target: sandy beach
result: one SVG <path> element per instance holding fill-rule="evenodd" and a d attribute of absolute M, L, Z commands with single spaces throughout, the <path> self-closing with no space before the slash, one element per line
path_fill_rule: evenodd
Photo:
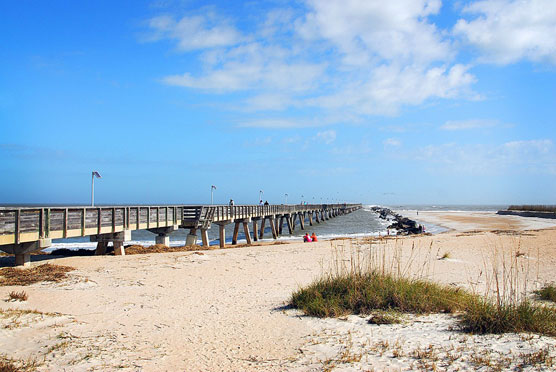
<path fill-rule="evenodd" d="M 435 349 L 440 356 L 436 364 L 443 370 L 477 370 L 475 355 L 487 355 L 494 360 L 504 356 L 535 352 L 548 346 L 553 354 L 556 339 L 533 335 L 469 335 L 453 330 L 455 319 L 452 315 L 438 314 L 409 318 L 402 324 L 376 326 L 368 324 L 364 318 L 351 316 L 341 319 L 319 319 L 303 316 L 297 311 L 286 306 L 292 292 L 343 264 L 348 266 L 356 253 L 365 259 L 378 249 L 399 255 L 401 264 L 408 275 L 417 275 L 439 282 L 482 292 L 490 285 L 485 270 L 494 257 L 518 258 L 523 278 L 529 292 L 556 279 L 556 221 L 497 215 L 487 212 L 404 212 L 407 217 L 447 227 L 448 232 L 436 235 L 382 239 L 345 239 L 312 243 L 290 243 L 205 251 L 119 256 L 72 257 L 33 261 L 33 265 L 49 263 L 74 267 L 69 280 L 58 283 L 39 283 L 23 287 L 0 287 L 0 297 L 5 300 L 11 291 L 26 291 L 29 300 L 22 302 L 1 301 L 3 311 L 0 344 L 2 353 L 16 359 L 34 359 L 42 363 L 37 370 L 48 371 L 128 370 L 133 371 L 240 371 L 405 370 L 426 369 L 411 353 L 422 348 Z M 452 352 L 461 356 L 444 365 Z M 39 312 L 23 314 L 12 311 L 25 309 Z M 3 257 L 3 267 L 10 261 Z"/>

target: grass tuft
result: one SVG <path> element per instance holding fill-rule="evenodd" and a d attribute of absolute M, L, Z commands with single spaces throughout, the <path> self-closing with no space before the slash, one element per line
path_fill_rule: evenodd
<path fill-rule="evenodd" d="M 22 269 L 10 267 L 0 269 L 0 286 L 23 286 L 45 281 L 55 282 L 59 282 L 63 280 L 67 277 L 67 272 L 74 270 L 76 269 L 72 267 L 48 264 L 38 266 L 27 269 Z"/>
<path fill-rule="evenodd" d="M 335 317 L 350 314 L 369 314 L 375 310 L 393 310 L 404 313 L 414 313 L 418 314 L 438 312 L 455 312 L 464 308 L 469 296 L 467 292 L 417 279 L 407 279 L 384 273 L 371 272 L 366 274 L 350 273 L 322 279 L 315 282 L 309 286 L 294 293 L 291 299 L 291 305 L 303 311 L 309 315 L 320 317 Z"/>
<path fill-rule="evenodd" d="M 556 286 L 552 284 L 551 285 L 547 285 L 539 290 L 534 292 L 536 293 L 541 300 L 556 302 Z"/>
<path fill-rule="evenodd" d="M 28 298 L 28 296 L 26 292 L 24 291 L 19 292 L 13 291 L 9 293 L 9 300 L 16 301 L 26 301 Z"/>
<path fill-rule="evenodd" d="M 534 304 L 526 300 L 516 303 L 507 303 L 495 304 L 485 299 L 475 298 L 467 304 L 465 311 L 461 316 L 460 321 L 461 329 L 467 332 L 483 334 L 488 333 L 493 333 L 497 334 L 511 332 L 530 332 L 552 336 L 556 336 L 556 309 L 546 306 Z"/>
<path fill-rule="evenodd" d="M 402 322 L 402 315 L 394 311 L 377 311 L 372 313 L 369 319 L 367 320 L 368 324 L 382 325 L 387 324 L 398 324 Z"/>

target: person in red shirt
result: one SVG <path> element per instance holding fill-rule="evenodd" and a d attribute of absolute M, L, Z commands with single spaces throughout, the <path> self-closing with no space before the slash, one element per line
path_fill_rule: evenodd
<path fill-rule="evenodd" d="M 303 238 L 304 242 L 310 242 L 312 241 L 311 237 L 309 237 L 308 233 L 306 233 Z"/>
<path fill-rule="evenodd" d="M 311 237 L 312 241 L 313 242 L 317 242 L 318 240 L 316 234 L 313 232 Z"/>

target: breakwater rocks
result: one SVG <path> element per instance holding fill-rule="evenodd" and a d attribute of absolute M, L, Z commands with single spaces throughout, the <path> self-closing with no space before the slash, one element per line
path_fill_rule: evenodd
<path fill-rule="evenodd" d="M 394 212 L 388 208 L 380 207 L 375 206 L 371 208 L 374 212 L 379 214 L 379 218 L 393 222 L 388 227 L 388 229 L 392 229 L 397 231 L 397 235 L 401 235 L 420 234 L 425 232 L 424 227 L 415 221 L 408 218 L 400 215 Z"/>

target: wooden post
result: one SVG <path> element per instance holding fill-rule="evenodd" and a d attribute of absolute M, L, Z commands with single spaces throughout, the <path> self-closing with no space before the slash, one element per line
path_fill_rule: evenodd
<path fill-rule="evenodd" d="M 26 253 L 22 254 L 15 254 L 15 266 L 20 266 L 29 267 L 31 264 L 30 254 L 29 253 Z"/>
<path fill-rule="evenodd" d="M 265 224 L 266 218 L 267 217 L 263 216 L 261 222 L 261 224 L 259 238 L 262 239 L 264 235 Z"/>
<path fill-rule="evenodd" d="M 209 247 L 208 230 L 206 229 L 201 228 L 201 234 L 202 242 L 204 247 Z"/>
<path fill-rule="evenodd" d="M 125 254 L 125 250 L 123 244 L 125 242 L 118 240 L 117 241 L 113 241 L 114 250 L 114 254 L 124 256 Z"/>
<path fill-rule="evenodd" d="M 283 231 L 283 226 L 284 218 L 283 214 L 281 217 L 280 215 L 279 221 L 278 234 L 281 235 L 282 235 Z"/>
<path fill-rule="evenodd" d="M 224 248 L 225 246 L 225 224 L 219 224 L 219 241 L 220 248 Z"/>
<path fill-rule="evenodd" d="M 15 212 L 15 222 L 14 231 L 15 239 L 14 237 L 15 244 L 19 244 L 20 240 L 20 211 L 18 208 Z"/>
<path fill-rule="evenodd" d="M 85 236 L 86 224 L 86 208 L 83 208 L 82 211 L 82 222 L 81 235 L 84 236 Z"/>
<path fill-rule="evenodd" d="M 251 236 L 250 235 L 248 222 L 245 222 L 244 220 L 243 225 L 244 233 L 246 238 L 247 244 L 250 245 L 252 244 Z"/>
<path fill-rule="evenodd" d="M 292 218 L 289 214 L 287 217 L 286 215 L 287 224 L 290 236 L 291 234 L 292 236 L 293 231 Z"/>
<path fill-rule="evenodd" d="M 270 225 L 273 238 L 273 239 L 277 239 L 277 234 L 275 224 L 274 218 L 275 217 L 271 216 L 269 218 L 269 223 Z"/>
<path fill-rule="evenodd" d="M 313 215 L 312 211 L 308 213 L 309 222 L 310 226 L 313 226 Z"/>
<path fill-rule="evenodd" d="M 319 212 L 317 211 L 315 211 L 315 218 L 316 222 L 320 224 Z"/>
<path fill-rule="evenodd" d="M 63 237 L 66 238 L 67 238 L 68 222 L 68 208 L 65 208 L 64 210 L 64 214 L 63 231 Z"/>
<path fill-rule="evenodd" d="M 102 241 L 100 241 L 97 243 L 97 247 L 95 251 L 95 255 L 102 255 L 106 254 L 106 251 L 107 243 Z"/>
<path fill-rule="evenodd" d="M 258 231 L 257 220 L 255 219 L 253 219 L 253 239 L 254 241 L 258 241 Z"/>
<path fill-rule="evenodd" d="M 237 244 L 237 240 L 239 231 L 239 228 L 240 222 L 235 222 L 234 230 L 232 240 L 232 245 L 236 245 Z"/>
<path fill-rule="evenodd" d="M 299 216 L 299 219 L 301 230 L 304 230 L 305 228 L 304 220 L 304 216 L 303 213 L 300 212 L 298 218 Z"/>

